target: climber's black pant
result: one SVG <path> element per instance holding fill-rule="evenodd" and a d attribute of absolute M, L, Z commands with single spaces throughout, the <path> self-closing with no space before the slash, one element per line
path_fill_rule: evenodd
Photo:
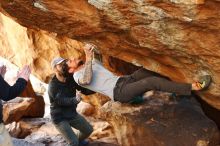
<path fill-rule="evenodd" d="M 191 84 L 174 82 L 169 80 L 169 78 L 163 76 L 151 71 L 142 68 L 129 75 L 123 76 L 119 78 L 114 89 L 114 101 L 118 101 L 123 103 L 131 101 L 134 97 L 140 96 L 146 92 L 152 90 L 162 91 L 166 92 L 175 93 L 179 95 L 190 95 L 191 93 L 191 88 L 192 88 Z"/>

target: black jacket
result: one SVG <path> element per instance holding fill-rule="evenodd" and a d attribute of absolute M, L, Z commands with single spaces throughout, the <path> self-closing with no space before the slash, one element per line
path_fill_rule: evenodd
<path fill-rule="evenodd" d="M 50 108 L 51 111 L 50 112 L 52 121 L 56 124 L 64 120 L 70 120 L 74 118 L 77 114 L 76 109 L 78 102 L 75 97 L 76 91 L 76 89 L 81 91 L 82 93 L 86 95 L 93 94 L 94 92 L 84 88 L 80 86 L 74 81 L 73 77 L 69 77 L 66 81 L 65 83 L 61 82 L 54 76 L 49 83 L 48 92 L 49 97 L 51 105 Z"/>
<path fill-rule="evenodd" d="M 27 84 L 27 81 L 25 79 L 21 78 L 19 78 L 13 86 L 11 86 L 3 79 L 1 75 L 0 76 L 0 99 L 5 100 L 3 101 L 8 101 L 12 99 L 17 97 L 25 88 Z M 2 103 L 0 100 L 0 122 L 4 122 L 2 120 L 3 115 L 2 117 Z"/>

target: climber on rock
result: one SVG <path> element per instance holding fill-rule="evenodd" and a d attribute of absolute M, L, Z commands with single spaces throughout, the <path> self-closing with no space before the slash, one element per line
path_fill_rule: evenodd
<path fill-rule="evenodd" d="M 85 139 L 93 132 L 93 128 L 89 123 L 84 117 L 77 113 L 76 109 L 77 105 L 81 100 L 81 97 L 79 92 L 81 92 L 87 95 L 95 93 L 87 89 L 85 89 L 78 85 L 77 84 L 74 80 L 72 74 L 64 74 L 62 67 L 65 63 L 65 59 L 58 57 L 59 58 L 54 58 L 51 63 L 52 69 L 53 69 L 55 74 L 49 83 L 48 89 L 48 93 L 51 105 L 50 106 L 50 112 L 52 121 L 56 128 L 64 137 L 69 144 L 69 146 L 80 146 L 87 145 L 88 141 L 84 140 Z M 77 132 L 76 134 L 72 129 L 72 127 L 80 131 Z"/>
<path fill-rule="evenodd" d="M 27 82 L 29 79 L 29 78 L 31 71 L 29 66 L 26 66 L 19 71 L 17 75 L 17 79 L 16 83 L 12 86 L 9 85 L 4 79 L 4 78 L 6 71 L 6 66 L 4 65 L 0 67 L 0 146 L 13 146 L 13 144 L 10 136 L 3 123 L 3 118 L 2 111 L 3 109 L 1 99 L 5 101 L 8 101 L 15 98 L 24 91 L 25 87 L 27 86 Z"/>
<path fill-rule="evenodd" d="M 198 91 L 207 89 L 211 82 L 211 76 L 207 75 L 201 76 L 200 80 L 192 83 L 180 83 L 172 81 L 163 76 L 149 70 L 142 68 L 136 71 L 130 75 L 122 76 L 117 76 L 112 73 L 104 67 L 98 60 L 94 59 L 94 50 L 97 50 L 95 45 L 90 44 L 86 44 L 83 48 L 86 56 L 86 60 L 84 63 L 80 58 L 75 58 L 69 59 L 66 63 L 68 67 L 68 73 L 74 73 L 74 79 L 79 85 L 83 87 L 91 90 L 108 96 L 114 101 L 118 101 L 124 103 L 130 102 L 132 100 L 136 97 L 141 96 L 146 92 L 152 90 L 156 91 L 160 91 L 174 93 L 178 95 L 191 95 L 191 90 Z"/>

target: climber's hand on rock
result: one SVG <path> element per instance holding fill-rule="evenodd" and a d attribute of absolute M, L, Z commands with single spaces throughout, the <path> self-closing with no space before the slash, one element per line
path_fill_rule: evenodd
<path fill-rule="evenodd" d="M 86 59 L 88 60 L 92 60 L 93 58 L 94 50 L 96 46 L 92 44 L 85 44 L 85 46 L 83 48 L 86 55 Z"/>

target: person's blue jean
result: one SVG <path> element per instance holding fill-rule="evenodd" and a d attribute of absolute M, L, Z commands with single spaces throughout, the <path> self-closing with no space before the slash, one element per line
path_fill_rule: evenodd
<path fill-rule="evenodd" d="M 66 120 L 61 122 L 57 124 L 54 124 L 57 130 L 63 135 L 65 139 L 69 144 L 69 146 L 77 146 L 79 145 L 79 141 L 81 141 L 87 138 L 93 132 L 93 128 L 86 119 L 82 116 L 78 114 L 77 115 L 74 119 L 67 121 Z M 78 130 L 80 131 L 76 133 L 74 133 L 74 131 L 72 129 L 72 127 Z"/>

